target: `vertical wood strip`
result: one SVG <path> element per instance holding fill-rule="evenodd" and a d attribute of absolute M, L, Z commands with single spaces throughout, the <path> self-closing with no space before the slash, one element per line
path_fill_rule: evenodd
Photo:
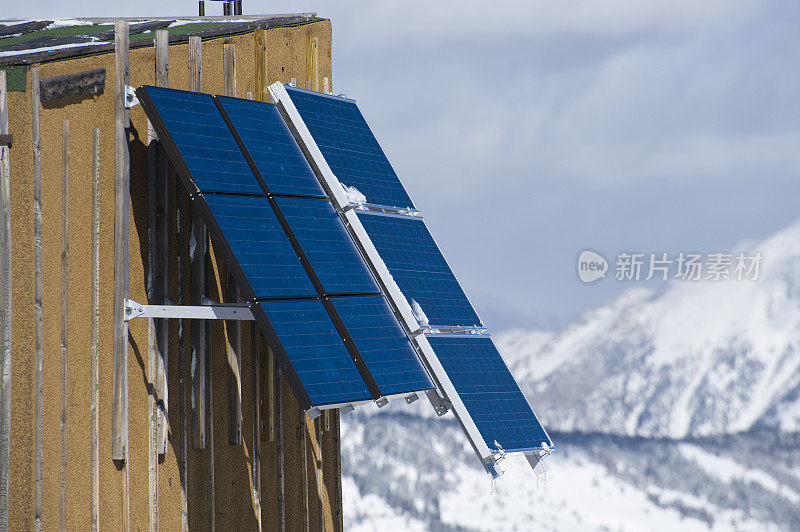
<path fill-rule="evenodd" d="M 267 65 L 267 30 L 261 29 L 254 32 L 255 45 L 255 67 L 254 71 L 255 75 L 255 85 L 254 98 L 259 101 L 266 101 L 269 93 L 268 88 Z"/>
<path fill-rule="evenodd" d="M 331 92 L 329 78 L 327 77 L 323 77 L 323 91 L 325 94 L 329 94 Z"/>
<path fill-rule="evenodd" d="M 11 223 L 10 180 L 10 146 L 0 145 L 0 219 L 0 283 L 0 530 L 10 530 L 9 516 L 10 458 L 11 432 L 12 366 L 11 336 L 12 328 Z M 0 71 L 0 134 L 9 134 L 9 113 L 7 93 L 7 71 Z"/>
<path fill-rule="evenodd" d="M 148 437 L 148 528 L 150 532 L 156 532 L 158 521 L 158 428 L 160 415 L 158 405 L 158 384 L 160 377 L 158 373 L 158 361 L 160 357 L 157 327 L 155 318 L 148 318 L 147 367 L 147 381 L 148 403 L 147 415 Z M 157 164 L 158 151 L 155 131 L 148 119 L 148 262 L 146 277 L 147 297 L 150 304 L 162 304 L 156 295 L 155 263 L 160 260 L 157 248 L 156 198 Z"/>
<path fill-rule="evenodd" d="M 91 531 L 96 532 L 100 529 L 99 507 L 100 501 L 99 425 L 99 281 L 100 259 L 100 128 L 93 128 L 92 161 L 92 293 L 90 385 L 91 419 Z"/>
<path fill-rule="evenodd" d="M 306 78 L 310 83 L 310 87 L 307 82 L 307 88 L 315 91 L 319 91 L 319 57 L 318 50 L 319 50 L 317 37 L 309 37 L 307 47 L 307 74 Z"/>
<path fill-rule="evenodd" d="M 181 491 L 181 530 L 185 532 L 189 530 L 188 515 L 188 437 L 187 416 L 188 388 L 190 381 L 186 352 L 187 345 L 186 322 L 182 318 L 178 320 L 179 349 L 178 354 L 179 380 L 179 450 L 178 462 Z M 187 215 L 187 195 L 179 179 L 174 179 L 176 203 L 176 229 L 178 241 L 177 266 L 178 300 L 181 305 L 190 304 L 185 285 L 186 281 L 188 237 L 189 232 L 186 227 Z"/>
<path fill-rule="evenodd" d="M 42 164 L 40 126 L 40 114 L 41 104 L 40 99 L 39 68 L 34 66 L 31 70 L 32 118 L 33 172 L 34 245 L 34 267 L 35 341 L 35 464 L 34 527 L 37 532 L 42 531 L 43 479 L 44 414 L 43 409 L 43 310 L 42 227 L 43 223 L 42 210 Z"/>
<path fill-rule="evenodd" d="M 301 461 L 302 467 L 302 490 L 303 512 L 303 528 L 304 532 L 309 532 L 310 528 L 309 503 L 308 462 L 308 438 L 307 417 L 305 413 L 301 411 L 300 416 L 300 426 L 302 445 L 302 457 Z"/>
<path fill-rule="evenodd" d="M 285 532 L 286 528 L 286 509 L 284 456 L 285 452 L 284 441 L 283 409 L 282 377 L 280 368 L 276 367 L 275 376 L 275 384 L 274 388 L 275 394 L 271 398 L 275 403 L 276 425 L 276 449 L 278 485 L 279 528 L 280 532 Z"/>
<path fill-rule="evenodd" d="M 252 444 L 252 457 L 253 501 L 257 530 L 262 531 L 261 500 L 261 460 L 260 451 L 261 429 L 260 423 L 261 419 L 261 393 L 260 386 L 261 376 L 260 345 L 258 328 L 255 322 L 250 322 L 251 336 L 252 376 Z"/>
<path fill-rule="evenodd" d="M 235 320 L 226 322 L 227 334 L 228 376 L 228 444 L 233 445 L 242 445 L 242 413 L 241 350 L 241 321 Z M 233 276 L 229 273 L 227 279 L 227 301 L 235 304 L 239 300 L 237 287 Z"/>
<path fill-rule="evenodd" d="M 322 418 L 318 417 L 314 419 L 315 437 L 315 456 L 316 478 L 318 503 L 319 529 L 321 532 L 325 531 L 324 495 L 322 451 L 322 433 L 321 426 Z"/>
<path fill-rule="evenodd" d="M 206 450 L 206 483 L 208 527 L 209 532 L 215 532 L 216 513 L 215 494 L 215 465 L 214 442 L 214 420 L 213 397 L 213 363 L 211 351 L 210 323 L 205 322 L 205 384 Z M 210 284 L 208 278 L 211 274 L 210 254 L 207 247 L 206 260 L 206 288 Z"/>
<path fill-rule="evenodd" d="M 235 44 L 228 43 L 223 45 L 223 59 L 224 89 L 225 96 L 236 97 L 237 95 L 236 65 L 235 60 Z"/>
<path fill-rule="evenodd" d="M 271 348 L 269 348 L 267 354 L 267 373 L 268 393 L 267 397 L 269 398 L 268 405 L 268 425 L 269 441 L 271 442 L 275 441 L 275 413 L 276 407 L 275 394 L 276 392 L 275 387 L 276 383 L 275 372 L 275 365 L 274 354 Z"/>
<path fill-rule="evenodd" d="M 64 119 L 62 123 L 62 231 L 61 264 L 61 387 L 60 452 L 60 530 L 67 531 L 67 506 L 68 430 L 68 347 L 69 313 L 68 293 L 69 285 L 69 170 L 70 148 L 70 123 L 68 119 Z"/>
<path fill-rule="evenodd" d="M 118 21 L 115 25 L 115 172 L 116 176 L 115 189 L 115 228 L 114 307 L 114 366 L 113 385 L 114 391 L 112 417 L 112 459 L 123 460 L 127 459 L 128 440 L 128 326 L 124 316 L 129 280 L 129 260 L 130 158 L 128 142 L 129 112 L 126 108 L 125 104 L 129 73 L 128 49 L 128 22 Z M 128 512 L 128 493 L 123 493 L 124 515 Z"/>
<path fill-rule="evenodd" d="M 154 274 L 155 296 L 158 304 L 166 304 L 169 286 L 169 207 L 168 158 L 161 142 L 155 138 L 155 203 Z M 169 394 L 168 383 L 169 361 L 169 320 L 161 319 L 155 322 L 158 345 L 156 394 L 158 415 L 157 432 L 157 452 L 161 455 L 166 453 L 168 445 L 168 416 Z M 155 75 L 156 86 L 169 87 L 169 36 L 167 30 L 156 30 L 155 55 L 156 60 Z"/>
<path fill-rule="evenodd" d="M 341 410 L 337 410 L 333 420 L 334 424 L 333 431 L 334 449 L 333 456 L 335 461 L 336 481 L 336 491 L 337 495 L 335 503 L 331 499 L 331 508 L 332 512 L 335 516 L 334 523 L 338 530 L 344 531 L 343 520 L 342 495 L 341 451 L 341 439 L 340 435 L 341 419 Z M 335 508 L 332 506 L 335 504 Z"/>

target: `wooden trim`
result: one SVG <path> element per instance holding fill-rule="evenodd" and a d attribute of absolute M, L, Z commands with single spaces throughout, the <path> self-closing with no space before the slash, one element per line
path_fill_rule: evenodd
<path fill-rule="evenodd" d="M 242 445 L 242 412 L 241 345 L 241 323 L 237 321 L 226 321 L 225 325 L 227 332 L 228 378 L 228 445 Z M 229 273 L 227 277 L 227 291 L 226 300 L 231 303 L 239 302 L 238 292 L 234 277 Z"/>
<path fill-rule="evenodd" d="M 128 26 L 127 22 L 116 22 L 115 27 L 115 160 L 115 228 L 114 304 L 114 358 L 112 428 L 112 458 L 116 460 L 126 460 L 128 451 L 128 326 L 124 318 L 124 304 L 128 294 L 129 276 L 129 222 L 130 200 L 130 156 L 128 142 L 129 112 L 125 107 L 126 95 L 129 73 Z"/>
<path fill-rule="evenodd" d="M 275 393 L 272 398 L 275 402 L 276 426 L 276 448 L 278 493 L 279 527 L 280 532 L 286 532 L 286 506 L 285 483 L 285 451 L 284 436 L 283 413 L 283 387 L 281 369 L 276 366 L 275 377 Z"/>
<path fill-rule="evenodd" d="M 224 92 L 225 96 L 236 97 L 237 93 L 236 65 L 235 58 L 235 45 L 231 43 L 225 43 L 223 46 L 223 71 L 225 87 L 224 88 Z"/>
<path fill-rule="evenodd" d="M 91 531 L 96 532 L 100 529 L 100 473 L 99 450 L 99 306 L 100 238 L 100 128 L 93 128 L 92 188 L 92 295 L 91 338 L 91 367 L 90 380 L 91 414 Z"/>
<path fill-rule="evenodd" d="M 266 101 L 269 93 L 268 89 L 267 66 L 267 31 L 262 29 L 254 32 L 255 62 L 255 90 L 253 96 L 257 101 Z"/>
<path fill-rule="evenodd" d="M 33 67 L 31 73 L 32 139 L 34 160 L 33 169 L 34 248 L 34 279 L 35 283 L 34 294 L 35 316 L 35 388 L 35 462 L 34 527 L 37 532 L 42 531 L 43 481 L 44 414 L 43 394 L 43 288 L 42 229 L 43 225 L 42 206 L 42 165 L 40 123 L 39 67 Z"/>
<path fill-rule="evenodd" d="M 69 171 L 70 149 L 70 123 L 68 119 L 64 119 L 62 123 L 62 234 L 61 261 L 61 390 L 60 457 L 60 530 L 67 530 L 67 512 L 68 502 L 67 493 L 68 441 L 68 345 L 69 323 L 69 304 L 68 300 L 69 288 Z"/>
<path fill-rule="evenodd" d="M 307 84 L 306 88 L 310 90 L 319 91 L 320 80 L 319 77 L 319 49 L 317 37 L 309 37 L 307 45 Z"/>
<path fill-rule="evenodd" d="M 261 500 L 261 454 L 260 450 L 261 430 L 261 402 L 260 377 L 261 373 L 260 354 L 260 343 L 258 327 L 255 322 L 250 322 L 251 336 L 252 377 L 252 467 L 253 489 L 253 504 L 257 531 L 262 531 Z"/>
<path fill-rule="evenodd" d="M 178 464 L 181 492 L 180 496 L 181 508 L 181 530 L 185 532 L 189 531 L 188 506 L 188 451 L 189 439 L 187 422 L 188 414 L 188 399 L 191 377 L 186 354 L 188 340 L 186 328 L 187 322 L 183 319 L 178 319 L 178 326 L 179 347 L 178 351 L 179 385 L 179 449 Z M 188 257 L 186 251 L 189 245 L 188 241 L 189 233 L 186 226 L 188 218 L 188 196 L 179 179 L 175 178 L 174 182 L 175 186 L 176 216 L 176 230 L 178 242 L 177 265 L 178 299 L 181 305 L 187 305 L 189 301 L 186 288 L 186 277 Z"/>
<path fill-rule="evenodd" d="M 10 178 L 10 139 L 6 145 L 0 144 L 0 363 L 0 530 L 10 530 L 9 516 L 10 500 L 10 458 L 11 434 L 12 368 L 12 253 Z M 9 136 L 9 112 L 7 93 L 7 71 L 0 71 L 0 137 Z"/>
<path fill-rule="evenodd" d="M 44 102 L 53 100 L 82 95 L 93 95 L 104 91 L 106 80 L 106 68 L 99 68 L 81 72 L 44 79 L 40 81 L 41 100 Z"/>
<path fill-rule="evenodd" d="M 153 268 L 154 297 L 158 304 L 166 304 L 169 286 L 169 262 L 167 258 L 169 253 L 169 191 L 168 174 L 169 162 L 164 148 L 156 137 L 153 143 L 154 171 L 155 227 L 153 233 L 153 255 L 156 259 Z M 168 416 L 169 394 L 168 383 L 169 361 L 169 321 L 165 319 L 155 320 L 155 330 L 157 338 L 156 379 L 156 393 L 158 418 L 157 429 L 157 453 L 162 456 L 166 453 L 168 444 Z M 167 30 L 160 29 L 156 31 L 155 52 L 156 61 L 155 76 L 157 86 L 168 87 L 169 53 Z"/>

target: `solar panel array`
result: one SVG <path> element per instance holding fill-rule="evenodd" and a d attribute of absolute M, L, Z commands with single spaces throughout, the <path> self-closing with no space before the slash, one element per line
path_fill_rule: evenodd
<path fill-rule="evenodd" d="M 354 208 L 366 236 L 354 230 L 354 238 L 361 241 L 362 249 L 375 249 L 380 260 L 371 260 L 371 266 L 387 287 L 395 284 L 402 294 L 391 298 L 396 307 L 413 309 L 416 319 L 426 332 L 425 338 L 435 357 L 425 359 L 438 381 L 440 391 L 451 390 L 450 402 L 482 460 L 488 459 L 479 449 L 484 445 L 492 453 L 548 449 L 552 443 L 502 358 L 425 224 L 354 101 L 288 86 L 272 88 L 298 131 L 307 131 L 311 138 L 302 142 L 314 143 L 333 175 L 322 175 L 331 191 L 336 180 L 344 187 L 355 187 L 367 200 L 341 207 L 344 211 Z M 307 146 L 306 153 L 315 158 L 317 152 Z M 382 273 L 383 264 L 388 270 L 388 276 Z M 426 347 L 420 350 L 426 356 Z"/>
<path fill-rule="evenodd" d="M 139 88 L 136 93 L 186 187 L 193 193 L 193 206 L 205 219 L 217 247 L 222 251 L 245 299 L 269 341 L 304 409 L 364 401 L 394 394 L 406 394 L 431 388 L 431 381 L 368 268 L 276 107 L 265 103 L 147 86 Z M 386 339 L 387 349 L 376 349 L 377 339 Z"/>

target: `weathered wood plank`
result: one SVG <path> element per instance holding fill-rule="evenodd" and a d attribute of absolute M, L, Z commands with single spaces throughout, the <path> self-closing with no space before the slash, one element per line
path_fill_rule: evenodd
<path fill-rule="evenodd" d="M 207 530 L 214 532 L 216 520 L 215 483 L 214 425 L 213 390 L 213 367 L 211 353 L 210 323 L 206 322 L 205 327 L 206 338 L 205 343 L 205 385 L 206 451 L 206 477 L 207 513 L 208 521 Z M 210 274 L 210 266 L 209 255 L 207 254 L 206 276 Z M 208 287 L 208 281 L 204 284 Z"/>
<path fill-rule="evenodd" d="M 204 449 L 206 445 L 206 418 L 205 413 L 206 405 L 205 380 L 206 368 L 206 332 L 207 324 L 205 320 L 193 320 L 191 325 L 192 333 L 192 359 L 191 364 L 192 372 L 192 405 L 193 409 L 192 424 L 192 441 L 194 449 Z M 192 305 L 202 305 L 202 297 L 205 293 L 206 275 L 206 229 L 198 213 L 192 207 L 192 231 L 190 239 L 190 253 L 192 264 Z"/>
<path fill-rule="evenodd" d="M 100 528 L 100 472 L 99 449 L 99 309 L 100 237 L 100 128 L 93 128 L 92 159 L 92 294 L 90 384 L 91 404 L 91 444 L 91 532 L 97 532 Z"/>
<path fill-rule="evenodd" d="M 328 95 L 331 91 L 330 86 L 330 81 L 328 77 L 323 77 L 323 92 Z"/>
<path fill-rule="evenodd" d="M 251 334 L 252 382 L 252 462 L 253 494 L 253 505 L 257 530 L 262 531 L 261 502 L 261 455 L 260 451 L 261 429 L 260 423 L 261 417 L 261 392 L 260 385 L 261 375 L 259 330 L 254 321 L 250 323 Z"/>
<path fill-rule="evenodd" d="M 169 208 L 168 157 L 162 143 L 156 138 L 154 143 L 155 169 L 154 193 L 155 197 L 154 274 L 155 297 L 158 304 L 166 304 L 169 286 Z M 157 437 L 157 452 L 161 455 L 166 453 L 168 445 L 168 412 L 169 396 L 168 381 L 169 359 L 169 319 L 155 320 L 158 345 L 156 393 L 158 410 Z M 168 87 L 169 53 L 167 30 L 159 29 L 156 33 L 155 47 L 156 63 L 155 74 L 156 86 Z"/>
<path fill-rule="evenodd" d="M 81 72 L 44 79 L 40 81 L 41 100 L 44 102 L 69 97 L 87 94 L 98 94 L 104 91 L 106 79 L 106 68 L 99 68 Z"/>
<path fill-rule="evenodd" d="M 286 506 L 285 483 L 285 452 L 284 437 L 283 414 L 283 400 L 282 379 L 281 370 L 276 365 L 275 376 L 275 394 L 271 398 L 275 403 L 276 427 L 276 457 L 277 461 L 276 468 L 277 472 L 278 492 L 279 528 L 280 532 L 285 532 L 286 528 Z"/>
<path fill-rule="evenodd" d="M 306 79 L 310 81 L 310 86 L 306 87 L 311 90 L 319 91 L 319 49 L 317 37 L 309 37 L 307 44 L 307 72 Z"/>
<path fill-rule="evenodd" d="M 9 520 L 11 423 L 12 359 L 12 305 L 11 238 L 10 161 L 10 146 L 0 144 L 0 530 L 6 530 L 10 528 Z M 7 73 L 0 70 L 0 135 L 9 135 L 9 111 L 7 93 Z"/>
<path fill-rule="evenodd" d="M 235 59 L 235 45 L 231 43 L 227 43 L 223 45 L 223 71 L 225 87 L 224 88 L 224 93 L 226 96 L 235 97 L 237 96 L 236 64 Z"/>
<path fill-rule="evenodd" d="M 302 471 L 302 490 L 303 512 L 303 532 L 309 532 L 310 528 L 309 490 L 308 475 L 308 438 L 307 417 L 305 413 L 300 411 L 300 424 L 302 455 L 301 459 Z"/>
<path fill-rule="evenodd" d="M 36 21 L 11 25 L 0 28 L 0 37 L 26 33 L 37 31 L 46 27 L 54 22 L 50 20 L 46 20 L 42 21 Z"/>
<path fill-rule="evenodd" d="M 254 32 L 255 62 L 255 85 L 254 98 L 259 101 L 266 101 L 269 93 L 268 89 L 267 66 L 267 31 L 262 29 Z"/>
<path fill-rule="evenodd" d="M 268 392 L 267 396 L 269 399 L 267 407 L 268 407 L 268 414 L 267 418 L 268 424 L 268 438 L 270 442 L 275 441 L 275 411 L 276 413 L 275 388 L 276 381 L 275 374 L 275 365 L 274 354 L 271 348 L 268 348 L 267 357 L 267 374 Z"/>
<path fill-rule="evenodd" d="M 129 222 L 130 200 L 130 156 L 128 142 L 129 112 L 125 107 L 126 91 L 129 75 L 128 23 L 119 21 L 115 25 L 115 148 L 115 216 L 114 316 L 114 357 L 112 427 L 112 459 L 123 460 L 127 459 L 128 444 L 128 325 L 124 318 L 124 307 L 128 292 L 129 278 Z"/>
<path fill-rule="evenodd" d="M 156 324 L 154 318 L 148 318 L 147 366 L 148 400 L 147 420 L 148 424 L 148 528 L 150 532 L 156 532 L 158 524 L 158 433 L 159 415 L 157 384 L 159 378 L 157 361 L 160 357 L 158 334 L 156 330 Z M 148 119 L 148 224 L 149 228 L 148 238 L 147 296 L 150 304 L 158 304 L 162 302 L 156 297 L 155 264 L 160 259 L 157 248 L 156 199 L 157 157 L 156 134 Z"/>
<path fill-rule="evenodd" d="M 188 387 L 191 380 L 186 353 L 187 343 L 186 320 L 178 319 L 178 326 L 179 347 L 178 352 L 179 382 L 179 449 L 178 463 L 181 491 L 181 530 L 185 532 L 189 530 L 188 513 L 188 450 L 189 440 L 187 419 L 188 415 Z M 181 305 L 189 305 L 189 299 L 185 285 L 188 259 L 187 254 L 189 234 L 186 224 L 188 218 L 187 195 L 179 179 L 175 178 L 171 181 L 175 184 L 176 212 L 176 230 L 178 242 L 177 265 L 178 300 Z"/>
<path fill-rule="evenodd" d="M 67 492 L 68 443 L 68 344 L 69 322 L 69 304 L 68 300 L 69 286 L 69 170 L 70 148 L 70 123 L 68 119 L 64 119 L 62 123 L 62 233 L 61 260 L 61 378 L 60 457 L 60 530 L 67 530 L 67 509 L 68 505 Z"/>
<path fill-rule="evenodd" d="M 35 450 L 34 527 L 37 532 L 42 531 L 43 479 L 44 414 L 43 397 L 43 280 L 42 235 L 43 220 L 42 213 L 42 165 L 40 123 L 40 114 L 41 106 L 39 90 L 39 68 L 35 67 L 31 69 L 32 140 L 34 161 L 33 170 L 34 246 L 34 267 L 35 343 Z"/>
<path fill-rule="evenodd" d="M 237 321 L 228 321 L 225 325 L 227 330 L 228 378 L 228 445 L 242 445 L 242 407 L 241 356 L 241 323 Z M 235 303 L 239 301 L 237 285 L 233 277 L 229 272 L 227 284 L 227 294 L 226 298 L 228 302 Z"/>
<path fill-rule="evenodd" d="M 314 454 L 316 473 L 317 495 L 318 503 L 319 529 L 321 532 L 325 531 L 324 496 L 324 491 L 322 442 L 321 417 L 314 418 L 315 438 L 315 447 Z"/>

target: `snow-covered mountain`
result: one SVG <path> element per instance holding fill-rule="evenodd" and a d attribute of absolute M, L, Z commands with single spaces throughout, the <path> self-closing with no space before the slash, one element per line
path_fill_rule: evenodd
<path fill-rule="evenodd" d="M 346 525 L 352 530 L 800 530 L 800 222 L 747 249 L 764 255 L 759 281 L 673 282 L 660 291 L 633 288 L 605 306 L 589 313 L 561 332 L 514 331 L 498 336 L 498 346 L 553 438 L 558 452 L 550 457 L 546 485 L 523 461 L 510 457 L 505 463 L 506 474 L 491 486 L 452 417 L 436 418 L 425 402 L 391 404 L 384 409 L 362 408 L 343 418 L 342 438 Z"/>
<path fill-rule="evenodd" d="M 500 347 L 545 423 L 551 430 L 601 432 L 630 435 L 680 438 L 746 431 L 754 427 L 772 427 L 789 432 L 800 429 L 800 222 L 751 248 L 764 254 L 758 281 L 674 281 L 663 290 L 632 289 L 608 305 L 588 314 L 559 334 L 517 331 L 499 337 Z"/>

